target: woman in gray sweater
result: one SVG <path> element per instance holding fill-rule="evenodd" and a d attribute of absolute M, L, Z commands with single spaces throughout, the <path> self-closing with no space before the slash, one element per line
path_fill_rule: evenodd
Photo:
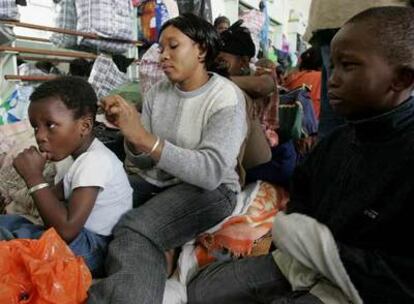
<path fill-rule="evenodd" d="M 165 22 L 160 33 L 160 63 L 168 79 L 157 84 L 146 95 L 141 115 L 117 95 L 103 100 L 103 107 L 109 120 L 119 127 L 125 137 L 126 160 L 133 164 L 138 174 L 132 181 L 135 209 L 125 215 L 113 231 L 114 239 L 110 244 L 106 267 L 109 276 L 91 288 L 89 303 L 161 303 L 167 276 L 166 258 L 164 252 L 182 245 L 232 213 L 240 187 L 238 174 L 235 169 L 240 148 L 247 132 L 244 96 L 239 89 L 230 81 L 216 74 L 208 72 L 217 54 L 219 38 L 211 24 L 189 13 Z"/>

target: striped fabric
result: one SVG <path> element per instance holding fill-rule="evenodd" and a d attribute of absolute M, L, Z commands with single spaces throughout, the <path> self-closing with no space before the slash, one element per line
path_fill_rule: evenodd
<path fill-rule="evenodd" d="M 134 40 L 133 29 L 132 8 L 132 4 L 130 0 L 75 0 L 78 19 L 77 28 L 78 31 L 95 33 L 102 37 L 114 39 L 125 39 Z M 80 38 L 80 44 L 90 47 L 96 48 L 100 51 L 116 54 L 120 54 L 126 52 L 132 45 L 127 43 L 123 43 L 107 41 L 103 41 Z"/>
<path fill-rule="evenodd" d="M 93 87 L 99 99 L 108 95 L 110 91 L 124 84 L 128 81 L 127 75 L 119 71 L 119 70 L 111 58 L 103 55 L 99 55 L 95 61 L 88 81 Z"/>
<path fill-rule="evenodd" d="M 77 22 L 77 15 L 76 11 L 75 0 L 62 0 L 56 4 L 55 9 L 55 26 L 59 28 L 63 28 L 67 29 L 76 30 Z M 71 35 L 66 35 L 58 33 L 53 33 L 50 38 L 51 42 L 59 47 L 69 48 L 77 46 L 77 36 Z"/>
<path fill-rule="evenodd" d="M 256 57 L 260 48 L 260 34 L 265 21 L 265 17 L 263 13 L 257 10 L 252 9 L 242 15 L 241 18 L 243 20 L 243 24 L 242 25 L 246 27 L 250 30 L 251 36 L 256 48 Z"/>
<path fill-rule="evenodd" d="M 20 16 L 17 8 L 16 1 L 14 0 L 1 0 L 0 3 L 0 19 L 6 19 L 15 20 L 19 20 Z"/>
<path fill-rule="evenodd" d="M 141 91 L 142 96 L 145 96 L 146 92 L 154 85 L 162 79 L 165 79 L 166 77 L 160 66 L 159 61 L 159 50 L 158 52 L 159 45 L 155 42 L 144 54 L 140 62 L 139 68 L 139 72 Z"/>

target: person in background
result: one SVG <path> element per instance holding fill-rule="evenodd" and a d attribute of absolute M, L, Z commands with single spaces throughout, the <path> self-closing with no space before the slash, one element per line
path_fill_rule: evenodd
<path fill-rule="evenodd" d="M 287 213 L 279 212 L 275 217 L 272 234 L 277 249 L 273 254 L 223 263 L 215 263 L 201 271 L 188 286 L 188 304 L 213 303 L 273 303 L 330 304 L 345 303 L 366 304 L 414 303 L 414 282 L 411 276 L 414 270 L 414 250 L 405 235 L 414 228 L 412 218 L 414 189 L 412 182 L 414 163 L 414 97 L 409 96 L 414 88 L 414 9 L 406 7 L 381 7 L 368 9 L 351 18 L 334 37 L 331 48 L 332 60 L 332 70 L 329 82 L 330 102 L 334 110 L 347 119 L 346 125 L 338 128 L 330 135 L 322 139 L 308 157 L 295 171 Z"/>
<path fill-rule="evenodd" d="M 293 90 L 300 87 L 304 85 L 308 86 L 310 90 L 310 97 L 311 97 L 316 117 L 319 118 L 320 108 L 321 80 L 321 72 L 322 62 L 319 50 L 311 47 L 300 55 L 298 70 L 293 72 L 287 76 L 284 82 L 284 87 L 290 90 Z"/>
<path fill-rule="evenodd" d="M 230 21 L 227 17 L 223 16 L 218 16 L 214 21 L 214 27 L 220 35 L 223 31 L 224 31 L 228 29 L 230 25 Z"/>
<path fill-rule="evenodd" d="M 255 47 L 248 29 L 241 26 L 241 22 L 236 22 L 226 31 L 222 33 L 222 47 L 217 59 L 219 68 L 229 75 L 230 79 L 249 95 L 253 99 L 250 114 L 251 121 L 258 119 L 261 126 L 260 132 L 265 133 L 267 143 L 265 143 L 266 147 L 259 145 L 257 140 L 247 142 L 245 155 L 250 159 L 249 155 L 264 155 L 259 159 L 266 159 L 264 157 L 266 150 L 270 152 L 267 160 L 259 163 L 254 162 L 255 165 L 250 165 L 251 162 L 245 162 L 247 183 L 262 180 L 281 185 L 287 187 L 290 178 L 296 163 L 296 152 L 292 141 L 280 143 L 277 133 L 278 123 L 278 103 L 277 78 L 275 66 L 270 60 L 260 60 L 256 69 L 256 74 L 252 73 L 249 67 L 250 59 L 255 55 Z"/>
<path fill-rule="evenodd" d="M 93 129 L 97 108 L 97 97 L 91 85 L 83 79 L 75 77 L 62 77 L 45 83 L 36 88 L 30 97 L 29 118 L 34 131 L 38 148 L 30 147 L 19 154 L 13 161 L 14 168 L 25 181 L 45 226 L 35 225 L 19 215 L 0 215 L 0 234 L 2 239 L 21 238 L 38 239 L 46 229 L 52 227 L 69 246 L 75 255 L 83 256 L 94 277 L 104 275 L 103 264 L 112 233 L 112 229 L 124 213 L 132 208 L 132 190 L 122 164 L 113 153 L 94 137 Z M 73 158 L 73 162 L 63 178 L 54 186 L 47 184 L 43 176 L 43 170 L 47 160 L 57 162 L 70 156 Z"/>
<path fill-rule="evenodd" d="M 241 189 L 236 168 L 238 155 L 247 132 L 245 101 L 241 91 L 231 81 L 209 71 L 219 49 L 219 35 L 211 24 L 193 14 L 183 14 L 164 23 L 159 36 L 160 64 L 167 78 L 157 83 L 146 93 L 141 116 L 135 108 L 119 96 L 110 96 L 101 101 L 107 119 L 120 128 L 125 138 L 125 146 L 128 163 L 136 169 L 137 174 L 130 179 L 134 192 L 134 209 L 123 216 L 114 230 L 114 238 L 110 245 L 106 262 L 108 277 L 93 285 L 89 294 L 89 303 L 142 303 L 161 304 L 168 272 L 165 252 L 183 245 L 230 215 L 235 207 L 237 194 Z"/>

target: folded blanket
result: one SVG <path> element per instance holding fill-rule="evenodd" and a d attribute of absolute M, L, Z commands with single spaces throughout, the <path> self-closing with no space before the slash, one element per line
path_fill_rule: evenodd
<path fill-rule="evenodd" d="M 222 251 L 227 251 L 230 253 L 229 258 L 231 258 L 253 254 L 256 242 L 270 233 L 274 217 L 279 210 L 284 210 L 288 199 L 288 195 L 286 191 L 281 188 L 265 182 L 258 181 L 257 183 L 248 185 L 243 192 L 238 195 L 236 207 L 232 214 L 217 225 L 207 231 L 196 239 L 184 245 L 180 254 L 177 268 L 174 274 L 167 282 L 164 294 L 163 304 L 182 304 L 187 303 L 186 286 L 193 276 L 201 267 L 213 262 Z"/>
<path fill-rule="evenodd" d="M 196 247 L 195 251 L 199 266 L 203 266 L 215 260 L 214 251 L 223 249 L 227 250 L 233 255 L 237 257 L 250 255 L 255 241 L 259 240 L 271 230 L 274 217 L 279 210 L 284 210 L 288 199 L 288 194 L 283 188 L 264 182 L 260 184 L 259 190 L 245 213 L 228 218 L 218 230 L 213 233 L 206 233 L 199 236 L 196 241 Z"/>

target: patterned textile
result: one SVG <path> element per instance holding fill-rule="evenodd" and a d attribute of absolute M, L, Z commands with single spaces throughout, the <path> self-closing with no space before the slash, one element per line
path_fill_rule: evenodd
<path fill-rule="evenodd" d="M 305 70 L 307 71 L 296 71 L 287 76 L 284 82 L 284 87 L 290 90 L 293 90 L 304 85 L 308 86 L 310 90 L 310 97 L 311 97 L 316 117 L 319 118 L 320 111 L 321 83 L 322 79 L 320 71 L 311 71 Z"/>
<path fill-rule="evenodd" d="M 265 102 L 263 107 L 260 110 L 259 114 L 262 125 L 265 132 L 266 137 L 271 147 L 275 146 L 279 143 L 279 139 L 276 131 L 279 126 L 279 96 L 277 88 L 278 83 L 277 81 L 277 77 L 275 68 L 272 68 L 270 74 L 272 77 L 275 87 L 275 92 L 269 96 L 265 98 Z"/>
<path fill-rule="evenodd" d="M 156 10 L 157 4 L 155 0 L 147 0 L 141 4 L 140 9 L 141 34 L 140 39 L 142 39 L 148 43 L 152 43 L 156 42 L 158 37 L 157 33 L 156 14 Z"/>
<path fill-rule="evenodd" d="M 9 27 L 5 26 L 4 26 L 0 24 L 0 45 L 7 45 L 11 44 L 11 42 L 15 40 L 15 35 L 13 29 Z"/>
<path fill-rule="evenodd" d="M 76 30 L 77 24 L 77 15 L 76 11 L 75 0 L 63 0 L 56 4 L 55 9 L 55 26 L 59 28 L 69 29 Z M 71 35 L 66 35 L 58 33 L 54 33 L 49 37 L 52 43 L 59 47 L 64 47 L 68 48 L 73 47 L 77 45 L 77 36 Z"/>
<path fill-rule="evenodd" d="M 20 16 L 17 8 L 16 1 L 14 0 L 1 0 L 0 3 L 0 19 L 6 19 L 15 20 L 19 20 Z"/>
<path fill-rule="evenodd" d="M 142 58 L 140 62 L 139 69 L 139 73 L 141 89 L 141 95 L 145 96 L 146 92 L 155 84 L 162 79 L 166 77 L 159 64 L 159 59 L 158 44 L 153 44 L 145 53 Z"/>
<path fill-rule="evenodd" d="M 243 20 L 243 24 L 242 25 L 246 27 L 250 30 L 252 38 L 256 48 L 256 57 L 260 48 L 260 44 L 261 34 L 262 28 L 265 22 L 265 17 L 263 13 L 257 10 L 252 9 L 242 15 L 241 18 Z"/>
<path fill-rule="evenodd" d="M 134 40 L 133 31 L 132 6 L 131 0 L 75 0 L 78 19 L 77 28 L 78 31 L 95 33 L 101 37 L 112 39 Z M 80 38 L 80 44 L 90 47 L 97 48 L 98 50 L 116 54 L 120 54 L 125 52 L 133 45 L 128 43 L 122 43 L 115 41 L 105 41 Z"/>
<path fill-rule="evenodd" d="M 288 199 L 288 194 L 283 188 L 264 182 L 260 185 L 259 190 L 254 199 L 244 214 L 231 217 L 224 222 L 217 232 L 203 234 L 197 238 L 195 252 L 198 264 L 201 267 L 215 260 L 217 255 L 217 251 L 224 249 L 236 256 L 242 256 L 251 255 L 255 242 L 259 240 L 271 231 L 273 220 L 277 212 L 285 209 Z"/>
<path fill-rule="evenodd" d="M 5 199 L 7 213 L 12 214 L 21 214 L 33 222 L 38 224 L 42 223 L 37 210 L 30 195 L 27 192 L 27 188 L 23 179 L 17 174 L 12 165 L 13 158 L 24 149 L 32 145 L 36 145 L 33 129 L 27 119 L 20 122 L 4 126 L 0 126 L 0 193 Z M 52 183 L 56 172 L 54 164 L 47 162 L 44 172 L 44 176 L 47 182 Z"/>
<path fill-rule="evenodd" d="M 12 124 L 18 122 L 27 118 L 28 113 L 29 101 L 29 97 L 33 91 L 33 86 L 22 84 L 24 85 L 13 85 L 10 92 L 3 95 L 5 96 L 4 100 L 0 100 L 0 125 Z"/>
<path fill-rule="evenodd" d="M 93 87 L 99 99 L 103 97 L 107 96 L 110 91 L 124 84 L 128 81 L 127 75 L 119 71 L 117 67 L 110 57 L 105 56 L 101 54 L 97 58 L 94 64 L 88 81 Z"/>

